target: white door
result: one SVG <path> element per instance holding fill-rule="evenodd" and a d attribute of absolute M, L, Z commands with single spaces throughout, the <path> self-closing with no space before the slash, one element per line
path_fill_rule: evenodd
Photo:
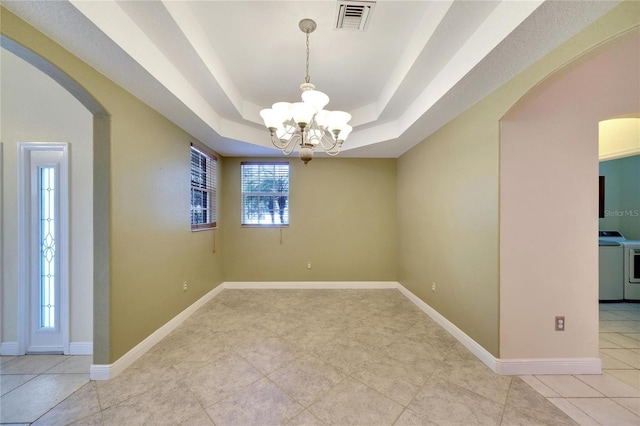
<path fill-rule="evenodd" d="M 34 144 L 21 144 L 21 163 L 23 184 L 20 192 L 23 222 L 21 227 L 22 263 L 21 285 L 24 289 L 25 349 L 25 353 L 68 353 L 68 193 L 67 148 L 66 144 Z"/>

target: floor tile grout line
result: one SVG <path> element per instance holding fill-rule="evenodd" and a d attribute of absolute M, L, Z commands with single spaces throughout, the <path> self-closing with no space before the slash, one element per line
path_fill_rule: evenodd
<path fill-rule="evenodd" d="M 558 398 L 566 402 L 568 404 L 569 404 L 585 416 L 590 419 L 595 423 L 601 426 L 606 426 L 604 425 L 603 425 L 587 413 L 580 408 L 573 404 L 567 398 L 563 397 L 562 398 Z M 560 409 L 577 423 L 578 423 L 578 420 L 572 417 L 570 413 L 566 412 L 564 409 L 560 408 Z"/>
<path fill-rule="evenodd" d="M 411 399 L 407 405 L 405 406 L 403 410 L 395 421 L 394 424 L 395 424 L 405 411 L 409 410 L 410 412 L 415 413 L 415 412 L 409 408 L 415 399 L 418 394 L 419 394 L 429 381 L 436 373 L 437 369 L 432 372 L 428 376 L 418 388 L 418 390 L 413 394 Z M 419 414 L 416 413 L 418 416 Z"/>
<path fill-rule="evenodd" d="M 605 394 L 604 392 L 598 389 L 594 386 L 587 382 L 586 382 L 576 375 L 572 375 L 572 376 L 586 385 L 590 387 L 599 393 L 603 395 L 604 398 L 615 398 Z M 614 376 L 608 375 L 610 376 L 621 384 L 627 384 L 622 381 Z M 606 372 L 606 370 L 603 370 L 602 374 L 596 376 L 602 377 Z M 640 397 L 640 390 L 638 396 Z"/>
<path fill-rule="evenodd" d="M 57 407 L 82 389 L 82 388 L 87 385 L 85 384 L 69 395 L 64 399 L 60 401 L 55 405 L 45 412 L 35 420 L 34 421 L 33 423 L 35 423 Z M 98 413 L 93 413 L 75 421 L 78 421 L 87 418 L 96 414 Z M 99 413 L 101 414 L 103 410 L 99 409 Z M 88 383 L 92 383 L 90 380 Z M 41 374 L 44 375 L 44 373 Z"/>
<path fill-rule="evenodd" d="M 612 401 L 614 397 L 609 397 L 603 394 L 603 396 L 601 397 L 575 397 L 577 398 L 569 397 L 561 397 L 560 399 L 564 400 L 567 403 L 571 406 L 577 408 L 577 412 L 580 412 L 587 416 L 587 418 L 594 419 L 581 409 L 573 404 L 567 399 L 570 398 L 574 399 L 587 398 L 608 399 L 612 399 Z M 244 359 L 262 375 L 262 377 L 266 378 L 270 381 L 276 386 L 284 392 L 287 396 L 291 397 L 291 396 L 287 394 L 287 393 L 268 377 L 272 372 L 268 374 L 264 374 L 261 370 L 256 368 L 250 363 L 240 354 L 234 351 L 232 352 L 237 355 L 241 358 Z M 354 377 L 353 376 L 353 372 L 349 373 L 345 372 L 349 378 L 350 377 L 354 380 L 370 388 L 376 392 L 380 394 L 386 398 L 398 403 L 398 402 L 391 398 L 383 394 L 370 386 L 367 385 Z M 508 399 L 509 392 L 511 389 L 512 384 L 513 386 L 513 379 L 510 384 L 509 390 L 507 393 L 507 400 L 506 398 L 505 403 L 503 406 L 503 410 L 501 420 L 501 422 L 505 412 Z M 600 393 L 601 393 L 597 388 L 583 381 L 579 378 L 574 375 L 573 376 L 574 378 L 585 384 L 589 387 Z M 401 413 L 400 412 L 400 417 L 407 409 L 408 411 L 408 407 L 415 398 L 415 394 L 414 396 L 410 402 L 405 406 L 404 405 L 399 403 L 400 405 L 404 407 Z M 39 374 L 35 374 L 33 378 L 30 380 L 32 380 L 41 375 L 47 375 L 49 370 L 60 364 L 60 363 L 58 363 L 50 368 L 50 369 L 45 371 L 45 372 Z M 625 411 L 630 412 L 634 415 L 635 415 L 635 413 L 625 407 L 620 405 L 617 401 L 613 401 L 618 406 L 625 409 Z M 310 407 L 318 401 L 314 401 L 309 407 L 305 408 L 301 403 L 300 405 L 304 408 L 301 412 L 296 415 L 302 414 L 305 410 L 309 410 Z M 303 353 L 301 354 L 307 354 L 311 356 L 317 357 L 318 356 L 313 353 L 306 350 L 301 352 Z M 607 348 L 609 349 L 613 349 L 628 350 L 632 351 L 636 348 Z M 633 368 L 631 365 L 628 370 L 626 369 L 621 369 L 620 371 L 629 371 L 638 370 L 637 368 Z M 413 327 L 408 327 L 407 329 L 401 332 L 397 332 L 398 336 L 405 333 Z M 620 332 L 608 332 L 612 335 L 624 335 Z M 50 373 L 53 374 L 83 374 L 81 373 Z M 607 372 L 607 370 L 620 370 L 618 369 L 603 369 L 603 374 Z M 98 402 L 100 403 L 99 398 L 99 394 L 97 390 L 97 385 L 96 388 L 96 394 L 98 398 Z M 11 360 L 6 362 L 3 366 L 13 362 L 13 360 Z M 612 375 L 615 378 L 623 383 L 627 383 L 623 381 Z M 101 407 L 100 411 L 101 415 L 101 419 L 102 417 L 102 413 L 104 410 L 103 411 Z M 276 333 L 275 334 L 280 338 L 282 338 L 282 336 Z M 339 382 L 337 383 L 340 383 L 345 380 L 346 377 Z M 300 355 L 297 357 L 293 359 L 296 359 L 304 355 Z M 399 339 L 401 337 L 397 337 L 394 341 Z M 625 362 L 617 360 L 621 363 L 624 364 L 624 363 Z M 254 383 L 261 379 L 257 379 L 257 380 L 252 383 Z M 290 398 L 293 400 L 297 402 L 294 398 Z M 393 361 L 398 363 L 398 360 Z M 283 367 L 287 365 L 285 364 L 284 363 Z M 314 414 L 310 412 L 311 416 L 312 415 Z M 64 360 L 60 362 L 64 362 L 66 360 Z M 178 377 L 182 377 L 180 374 Z M 252 384 L 250 384 L 246 386 L 250 386 Z M 489 398 L 484 397 L 483 398 L 487 399 Z M 546 398 L 547 400 L 551 398 Z M 212 418 L 210 420 L 213 422 Z M 398 421 L 396 419 L 394 422 Z M 424 387 L 424 384 L 421 386 Z M 624 397 L 619 397 L 622 398 L 626 398 Z M 631 397 L 626 397 L 629 398 L 633 398 Z M 199 405 L 202 407 L 202 404 Z M 274 372 L 276 371 L 278 370 L 274 370 Z M 25 382 L 25 384 L 27 383 L 29 382 Z M 482 397 L 482 395 L 478 395 L 480 396 Z M 555 398 L 553 399 L 557 399 L 559 398 Z M 391 345 L 392 343 L 388 344 Z M 417 391 L 420 392 L 420 390 Z M 293 361 L 288 361 L 291 362 Z"/>
<path fill-rule="evenodd" d="M 504 416 L 507 408 L 507 404 L 509 400 L 509 396 L 511 392 L 513 385 L 513 377 L 510 377 L 509 387 L 506 394 L 505 401 L 503 405 L 499 425 L 503 425 L 502 424 L 504 420 Z M 531 385 L 526 384 L 529 386 Z"/>
<path fill-rule="evenodd" d="M 193 391 L 186 381 L 184 381 L 183 377 L 179 375 L 178 379 L 181 383 L 187 390 L 191 396 L 198 404 L 207 417 L 211 421 L 212 425 L 216 426 L 214 421 L 209 414 L 209 413 L 195 393 Z"/>
<path fill-rule="evenodd" d="M 408 409 L 408 407 L 404 407 L 403 405 L 403 409 L 393 421 L 391 424 L 391 426 L 394 426 L 402 416 Z"/>
<path fill-rule="evenodd" d="M 139 392 L 140 393 L 135 393 L 129 396 L 125 399 L 107 407 L 103 407 L 102 402 L 100 398 L 99 386 L 97 385 L 98 381 L 96 384 L 96 391 L 101 411 L 105 411 L 133 399 L 152 392 L 156 389 L 153 387 L 149 388 Z M 165 384 L 171 380 L 167 379 L 160 382 L 163 384 Z M 170 368 L 175 369 L 172 365 Z"/>
<path fill-rule="evenodd" d="M 30 374 L 23 374 L 26 375 L 31 375 L 35 376 L 15 388 L 0 396 L 0 400 L 14 391 L 15 391 L 28 383 L 36 379 L 36 378 L 40 376 L 37 373 L 36 375 Z"/>
<path fill-rule="evenodd" d="M 601 424 L 603 423 L 599 422 L 586 412 L 579 407 L 572 403 L 568 398 L 564 398 L 567 403 L 571 404 L 571 405 L 579 410 L 595 422 L 599 424 L 599 425 L 603 425 Z M 570 397 L 573 399 L 583 399 L 581 398 L 576 398 Z M 612 398 L 605 398 L 603 399 L 608 399 L 612 400 Z"/>

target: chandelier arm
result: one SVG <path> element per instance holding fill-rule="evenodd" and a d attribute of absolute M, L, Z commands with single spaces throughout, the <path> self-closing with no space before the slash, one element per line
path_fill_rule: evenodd
<path fill-rule="evenodd" d="M 297 141 L 299 139 L 299 135 L 293 135 L 288 141 L 284 142 L 278 138 L 275 129 L 270 129 L 271 142 L 277 149 L 282 150 L 285 155 L 289 155 L 293 151 Z"/>
<path fill-rule="evenodd" d="M 342 147 L 342 143 L 341 141 L 337 141 L 335 145 L 330 149 L 324 151 L 329 155 L 330 155 L 334 156 L 340 153 Z"/>
<path fill-rule="evenodd" d="M 296 146 L 301 139 L 300 135 L 296 133 L 289 141 L 289 142 L 283 150 L 282 150 L 285 155 L 289 155 L 293 152 L 294 152 Z"/>
<path fill-rule="evenodd" d="M 282 144 L 282 143 L 279 138 L 277 138 L 276 132 L 274 128 L 268 130 L 270 130 L 270 139 L 273 145 L 277 148 L 283 150 L 281 149 L 287 148 L 285 147 L 289 144 Z"/>
<path fill-rule="evenodd" d="M 334 137 L 327 136 L 326 132 L 323 132 L 323 134 L 319 141 L 321 148 L 326 152 L 333 151 L 336 146 L 338 145 L 338 141 L 333 138 Z"/>
<path fill-rule="evenodd" d="M 296 137 L 292 137 L 288 145 L 284 148 L 282 150 L 283 153 L 288 156 L 289 155 L 293 152 L 294 152 L 297 141 L 300 138 Z"/>

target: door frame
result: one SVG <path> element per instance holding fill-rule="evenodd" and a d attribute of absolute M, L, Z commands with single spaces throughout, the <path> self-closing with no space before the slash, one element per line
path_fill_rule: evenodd
<path fill-rule="evenodd" d="M 56 151 L 63 153 L 59 169 L 60 203 L 59 209 L 60 215 L 59 231 L 60 235 L 59 244 L 60 266 L 59 284 L 60 288 L 60 329 L 62 336 L 62 351 L 64 355 L 69 355 L 69 212 L 69 144 L 65 142 L 18 142 L 18 337 L 18 354 L 23 355 L 27 353 L 30 331 L 31 312 L 30 299 L 31 272 L 30 249 L 32 228 L 31 223 L 31 205 L 30 201 L 31 187 L 31 153 L 35 151 Z"/>

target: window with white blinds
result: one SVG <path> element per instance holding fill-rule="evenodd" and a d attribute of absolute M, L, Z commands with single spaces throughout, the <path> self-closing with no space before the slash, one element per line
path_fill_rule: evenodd
<path fill-rule="evenodd" d="M 241 190 L 242 194 L 241 221 L 242 225 L 275 226 L 289 225 L 289 163 L 265 163 L 241 162 Z"/>
<path fill-rule="evenodd" d="M 190 213 L 192 230 L 213 228 L 217 227 L 217 158 L 207 153 L 191 144 L 191 208 Z"/>

